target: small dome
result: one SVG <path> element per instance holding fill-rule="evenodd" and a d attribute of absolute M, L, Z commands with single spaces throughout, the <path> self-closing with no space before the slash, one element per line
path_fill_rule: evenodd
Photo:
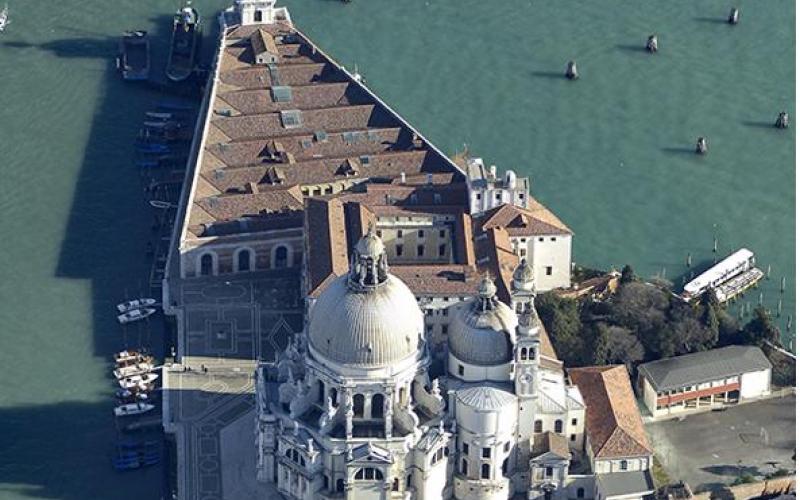
<path fill-rule="evenodd" d="M 480 283 L 478 296 L 460 307 L 452 321 L 449 335 L 449 350 L 459 360 L 473 365 L 492 366 L 508 363 L 512 358 L 512 347 L 518 320 L 510 307 L 496 299 L 493 293 L 488 296 L 488 293 L 497 289 L 488 277 Z"/>
<path fill-rule="evenodd" d="M 535 273 L 533 267 L 528 263 L 526 259 L 522 259 L 514 271 L 513 276 L 513 284 L 515 289 L 531 291 L 534 287 L 534 277 Z"/>
<path fill-rule="evenodd" d="M 481 281 L 479 285 L 478 293 L 481 298 L 489 299 L 493 298 L 496 294 L 497 290 L 496 286 L 489 276 L 487 274 Z"/>

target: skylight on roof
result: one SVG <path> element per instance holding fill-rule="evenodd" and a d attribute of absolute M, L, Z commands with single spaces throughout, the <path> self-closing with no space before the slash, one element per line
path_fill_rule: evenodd
<path fill-rule="evenodd" d="M 270 63 L 267 65 L 270 76 L 271 82 L 273 86 L 280 86 L 281 84 L 279 75 L 278 68 L 274 63 Z"/>
<path fill-rule="evenodd" d="M 314 134 L 314 139 L 318 142 L 323 142 L 327 141 L 328 136 L 326 132 L 321 130 L 319 131 L 315 131 Z"/>
<path fill-rule="evenodd" d="M 302 118 L 300 110 L 286 110 L 280 112 L 281 119 L 283 127 L 289 129 L 294 128 L 298 128 L 302 126 Z"/>
<path fill-rule="evenodd" d="M 273 86 L 271 89 L 273 102 L 292 102 L 292 91 L 291 87 L 285 86 Z"/>

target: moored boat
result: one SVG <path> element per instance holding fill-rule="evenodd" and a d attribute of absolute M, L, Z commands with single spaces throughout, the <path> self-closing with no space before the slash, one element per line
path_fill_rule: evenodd
<path fill-rule="evenodd" d="M 124 313 L 131 310 L 138 309 L 155 305 L 157 303 L 156 299 L 150 298 L 138 298 L 140 299 L 130 300 L 116 305 L 117 309 L 120 313 Z"/>
<path fill-rule="evenodd" d="M 120 417 L 137 415 L 145 413 L 151 411 L 156 407 L 154 405 L 147 403 L 138 402 L 136 403 L 124 404 L 114 408 L 114 412 L 115 416 Z"/>
<path fill-rule="evenodd" d="M 131 350 L 124 350 L 114 354 L 115 362 L 119 365 L 130 362 L 136 361 L 143 356 L 139 351 Z"/>
<path fill-rule="evenodd" d="M 121 367 L 113 370 L 113 374 L 117 379 L 121 379 L 138 375 L 142 375 L 148 373 L 154 369 L 154 364 L 146 362 L 141 362 L 133 365 Z"/>
<path fill-rule="evenodd" d="M 146 308 L 142 309 L 135 309 L 124 313 L 117 316 L 118 321 L 123 324 L 141 320 L 146 318 L 150 316 L 156 312 L 156 309 L 152 308 Z"/>
<path fill-rule="evenodd" d="M 120 42 L 120 52 L 118 60 L 118 67 L 121 72 L 124 79 L 131 81 L 139 81 L 148 79 L 150 70 L 150 52 L 149 39 L 146 31 L 125 31 Z"/>
<path fill-rule="evenodd" d="M 149 373 L 141 375 L 137 375 L 120 379 L 118 381 L 119 386 L 124 389 L 129 389 L 139 388 L 145 385 L 145 387 L 153 382 L 158 379 L 158 375 L 154 373 Z"/>
<path fill-rule="evenodd" d="M 733 253 L 701 274 L 684 286 L 681 298 L 688 302 L 699 297 L 704 293 L 709 292 L 714 293 L 720 302 L 724 302 L 737 295 L 756 283 L 763 277 L 763 272 L 755 266 L 755 256 L 752 251 L 742 248 Z"/>
<path fill-rule="evenodd" d="M 177 12 L 174 17 L 171 46 L 166 71 L 167 78 L 175 82 L 180 82 L 185 80 L 194 72 L 201 34 L 201 25 L 198 12 L 187 4 Z"/>
<path fill-rule="evenodd" d="M 10 23 L 9 14 L 9 10 L 7 2 L 4 7 L 0 13 L 0 32 L 3 32 Z"/>

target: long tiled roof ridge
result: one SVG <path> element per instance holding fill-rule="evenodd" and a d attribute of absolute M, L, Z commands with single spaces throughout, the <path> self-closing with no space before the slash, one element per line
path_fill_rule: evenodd
<path fill-rule="evenodd" d="M 610 365 L 608 366 L 592 366 L 568 369 L 569 377 L 578 387 L 586 403 L 586 427 L 594 455 L 598 458 L 619 458 L 641 456 L 652 454 L 652 449 L 646 434 L 625 365 Z"/>
<path fill-rule="evenodd" d="M 551 212 L 531 197 L 530 202 L 535 209 L 526 209 L 510 204 L 503 204 L 488 211 L 480 217 L 480 226 L 484 231 L 494 227 L 503 227 L 513 236 L 535 235 L 542 234 L 572 234 L 571 230 Z"/>

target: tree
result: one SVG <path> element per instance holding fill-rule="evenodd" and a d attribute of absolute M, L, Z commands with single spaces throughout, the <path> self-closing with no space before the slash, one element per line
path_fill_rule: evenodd
<path fill-rule="evenodd" d="M 660 339 L 666 318 L 666 312 L 669 306 L 668 298 L 662 290 L 637 281 L 622 284 L 611 302 L 611 310 L 610 315 L 612 323 L 626 328 L 635 333 L 651 357 L 660 357 Z"/>
<path fill-rule="evenodd" d="M 540 318 L 549 335 L 558 356 L 568 366 L 578 366 L 582 364 L 585 351 L 584 339 L 581 335 L 581 323 L 577 300 L 562 298 L 549 292 L 536 296 L 536 308 Z"/>
<path fill-rule="evenodd" d="M 686 304 L 675 302 L 670 310 L 668 325 L 671 335 L 671 340 L 674 352 L 678 354 L 684 354 L 708 349 L 716 345 L 717 338 L 711 334 L 714 333 L 706 328 L 696 316 L 692 308 Z"/>
<path fill-rule="evenodd" d="M 705 347 L 710 348 L 716 346 L 719 340 L 720 324 L 718 316 L 721 309 L 715 293 L 710 290 L 703 295 L 701 317 L 701 322 L 706 331 L 706 338 Z"/>
<path fill-rule="evenodd" d="M 745 326 L 742 331 L 742 340 L 746 343 L 755 345 L 759 345 L 766 341 L 776 344 L 780 344 L 780 330 L 772 324 L 771 318 L 765 307 L 759 306 L 754 310 L 753 317 Z"/>
<path fill-rule="evenodd" d="M 620 282 L 623 284 L 632 282 L 636 280 L 636 276 L 632 267 L 626 264 L 622 269 L 620 278 Z"/>
<path fill-rule="evenodd" d="M 598 322 L 593 325 L 594 348 L 591 359 L 594 364 L 602 365 L 611 364 L 625 364 L 630 373 L 634 365 L 644 358 L 644 348 L 641 343 L 631 330 L 618 326 L 611 326 L 603 322 Z"/>

